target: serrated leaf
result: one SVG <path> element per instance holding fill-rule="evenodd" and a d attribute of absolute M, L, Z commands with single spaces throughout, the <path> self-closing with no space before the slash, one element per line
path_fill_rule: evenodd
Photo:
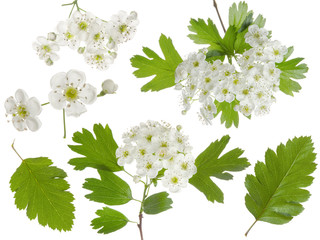
<path fill-rule="evenodd" d="M 268 222 L 274 224 L 283 224 L 287 223 L 294 217 L 303 211 L 303 207 L 300 203 L 307 201 L 310 195 L 308 191 L 302 188 L 308 187 L 313 182 L 313 177 L 310 176 L 316 168 L 316 164 L 314 162 L 316 155 L 314 152 L 313 144 L 310 137 L 300 137 L 288 141 L 286 145 L 280 144 L 275 152 L 270 149 L 268 149 L 265 155 L 265 163 L 259 162 L 255 165 L 255 176 L 251 175 L 247 175 L 245 183 L 248 193 L 245 198 L 247 208 L 258 221 Z"/>
<path fill-rule="evenodd" d="M 210 50 L 210 48 L 206 55 L 206 61 L 211 62 L 218 60 L 221 60 L 223 62 L 225 58 L 225 53 L 220 51 L 214 50 Z"/>
<path fill-rule="evenodd" d="M 263 28 L 265 26 L 266 20 L 260 13 L 257 18 L 254 20 L 253 24 L 255 24 L 259 26 L 259 28 Z"/>
<path fill-rule="evenodd" d="M 227 55 L 234 55 L 234 45 L 236 40 L 237 34 L 236 28 L 234 26 L 230 26 L 227 30 L 223 39 L 221 42 L 221 46 L 226 54 Z"/>
<path fill-rule="evenodd" d="M 126 203 L 133 199 L 131 191 L 130 186 L 118 176 L 111 172 L 102 170 L 97 170 L 102 180 L 91 178 L 85 180 L 87 181 L 83 184 L 83 188 L 84 188 L 93 192 L 85 196 L 87 198 L 92 201 L 103 203 L 110 205 L 121 205 Z"/>
<path fill-rule="evenodd" d="M 250 13 L 245 19 L 242 24 L 238 31 L 238 33 L 240 33 L 246 30 L 253 22 L 253 13 Z"/>
<path fill-rule="evenodd" d="M 293 52 L 293 47 L 288 48 L 288 53 L 284 56 L 284 60 L 280 63 L 276 63 L 276 67 L 281 70 L 280 79 L 280 83 L 279 87 L 281 91 L 288 95 L 294 96 L 293 92 L 299 92 L 301 88 L 300 84 L 292 79 L 301 79 L 306 78 L 304 74 L 308 72 L 308 68 L 306 64 L 298 64 L 304 59 L 302 58 L 297 58 L 289 60 L 287 60 L 291 55 Z"/>
<path fill-rule="evenodd" d="M 99 217 L 92 220 L 91 225 L 94 229 L 100 229 L 97 233 L 108 234 L 118 230 L 124 227 L 128 222 L 129 221 L 126 216 L 125 216 L 121 213 L 117 211 L 107 207 L 105 207 L 101 210 L 98 210 L 96 213 Z"/>
<path fill-rule="evenodd" d="M 234 26 L 237 30 L 238 31 L 241 27 L 244 22 L 249 15 L 254 13 L 252 11 L 248 11 L 248 5 L 244 2 L 240 2 L 237 7 L 236 3 L 233 3 L 229 10 L 229 24 L 230 26 Z"/>
<path fill-rule="evenodd" d="M 200 191 L 204 193 L 208 200 L 212 202 L 216 201 L 222 203 L 224 198 L 222 192 L 218 186 L 209 178 L 214 177 L 225 180 L 230 180 L 233 176 L 228 172 L 233 172 L 242 171 L 250 165 L 246 158 L 239 157 L 243 154 L 243 150 L 237 148 L 230 151 L 221 156 L 220 156 L 223 151 L 231 138 L 227 135 L 222 137 L 220 141 L 218 140 L 213 143 L 196 158 L 195 163 L 197 167 L 197 172 L 189 181 L 189 183 L 196 187 Z"/>
<path fill-rule="evenodd" d="M 195 34 L 189 34 L 188 36 L 194 43 L 199 44 L 208 44 L 212 47 L 210 48 L 216 50 L 224 53 L 224 49 L 221 47 L 222 39 L 215 24 L 214 25 L 211 19 L 207 19 L 208 24 L 202 19 L 199 18 L 198 20 L 192 19 L 190 20 L 190 24 L 188 27 L 189 30 Z"/>
<path fill-rule="evenodd" d="M 30 158 L 23 161 L 20 166 L 12 176 L 10 182 L 10 188 L 14 193 L 15 203 L 18 209 L 26 209 L 27 217 L 32 220 L 37 217 L 39 223 L 43 226 L 49 225 L 48 226 L 53 229 L 68 231 L 72 229 L 75 208 L 72 202 L 74 199 L 73 195 L 67 191 L 69 189 L 69 185 L 64 178 L 68 176 L 63 170 L 53 166 L 50 166 L 53 164 L 51 160 L 45 157 L 40 157 L 38 158 Z"/>
<path fill-rule="evenodd" d="M 159 40 L 160 47 L 163 53 L 165 59 L 163 59 L 157 54 L 152 50 L 148 48 L 143 48 L 143 52 L 147 55 L 148 58 L 144 57 L 145 56 L 136 55 L 131 59 L 131 63 L 133 67 L 138 68 L 133 74 L 138 78 L 143 78 L 153 76 L 155 75 L 155 77 L 141 88 L 141 91 L 146 92 L 150 90 L 153 91 L 159 91 L 171 87 L 175 85 L 175 71 L 178 65 L 183 61 L 173 44 L 171 39 L 162 34 Z"/>
<path fill-rule="evenodd" d="M 234 108 L 237 104 L 236 100 L 231 103 L 225 102 L 219 102 L 215 100 L 215 104 L 217 108 L 217 113 L 213 116 L 217 117 L 221 111 L 221 115 L 220 119 L 222 124 L 225 123 L 225 127 L 228 128 L 229 128 L 233 125 L 236 127 L 238 127 L 239 123 L 239 116 L 238 112 L 234 110 Z"/>
<path fill-rule="evenodd" d="M 95 168 L 95 169 L 111 171 L 112 172 L 120 171 L 124 169 L 117 164 L 117 159 L 115 153 L 118 146 L 113 137 L 112 132 L 107 124 L 105 128 L 100 124 L 95 124 L 93 129 L 95 136 L 89 131 L 87 129 L 83 129 L 82 132 L 78 132 L 74 133 L 73 137 L 73 141 L 81 145 L 69 145 L 69 148 L 73 151 L 84 156 L 85 157 L 71 159 L 68 163 L 71 165 L 73 165 L 75 170 L 82 170 L 88 167 Z"/>
<path fill-rule="evenodd" d="M 143 207 L 143 211 L 147 214 L 157 214 L 172 208 L 171 204 L 173 203 L 172 199 L 167 197 L 170 195 L 166 192 L 159 192 L 161 193 L 157 193 L 150 196 L 146 199 L 145 200 Z"/>

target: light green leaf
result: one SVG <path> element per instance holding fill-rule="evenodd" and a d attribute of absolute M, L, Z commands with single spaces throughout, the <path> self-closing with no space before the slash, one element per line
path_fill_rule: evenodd
<path fill-rule="evenodd" d="M 247 208 L 258 221 L 268 222 L 274 224 L 284 224 L 289 222 L 293 217 L 299 215 L 303 210 L 301 203 L 307 201 L 310 196 L 309 192 L 303 188 L 307 187 L 312 184 L 313 179 L 310 175 L 315 171 L 316 167 L 315 160 L 316 156 L 311 138 L 309 137 L 300 137 L 288 141 L 286 145 L 280 144 L 275 152 L 270 149 L 268 149 L 265 155 L 265 163 L 259 162 L 255 165 L 255 176 L 251 175 L 247 175 L 245 183 L 248 193 L 245 198 Z"/>
<path fill-rule="evenodd" d="M 260 13 L 257 18 L 254 20 L 253 24 L 255 24 L 259 26 L 259 28 L 263 28 L 265 26 L 266 20 Z"/>
<path fill-rule="evenodd" d="M 221 111 L 221 115 L 220 119 L 222 124 L 225 123 L 226 128 L 230 128 L 233 124 L 236 127 L 238 127 L 239 123 L 239 116 L 238 112 L 234 110 L 234 107 L 238 104 L 237 101 L 233 101 L 232 103 L 224 102 L 226 101 L 222 102 L 215 101 L 215 104 L 217 108 L 217 112 L 215 115 L 215 117 L 217 117 Z"/>
<path fill-rule="evenodd" d="M 288 52 L 284 57 L 284 58 L 283 62 L 279 63 L 276 64 L 276 67 L 281 70 L 280 80 L 280 84 L 279 86 L 280 90 L 286 94 L 293 96 L 293 92 L 298 92 L 301 88 L 300 84 L 292 79 L 301 79 L 306 78 L 304 74 L 308 72 L 308 68 L 306 64 L 298 64 L 304 59 L 302 58 L 298 58 L 292 59 L 287 61 L 287 60 L 291 55 L 293 52 L 293 47 L 288 48 Z"/>
<path fill-rule="evenodd" d="M 74 133 L 73 137 L 73 141 L 81 145 L 69 145 L 69 148 L 73 151 L 84 156 L 79 158 L 74 158 L 69 161 L 69 164 L 75 166 L 74 170 L 82 170 L 88 167 L 97 169 L 110 171 L 113 172 L 120 171 L 124 169 L 117 164 L 117 159 L 115 153 L 118 146 L 113 137 L 112 132 L 107 124 L 105 128 L 100 124 L 95 124 L 93 129 L 95 136 L 89 131 L 87 129 L 83 129 L 82 132 L 78 132 Z"/>
<path fill-rule="evenodd" d="M 172 199 L 167 197 L 170 195 L 166 192 L 159 192 L 161 193 L 157 193 L 150 196 L 146 199 L 145 200 L 143 207 L 143 211 L 147 214 L 157 214 L 172 208 L 171 204 L 173 203 Z"/>
<path fill-rule="evenodd" d="M 129 221 L 126 216 L 125 216 L 121 213 L 117 211 L 107 207 L 105 207 L 101 210 L 98 210 L 96 213 L 99 217 L 92 220 L 91 225 L 94 229 L 100 229 L 97 233 L 108 234 L 118 230 L 124 227 L 128 222 Z"/>
<path fill-rule="evenodd" d="M 141 88 L 141 91 L 146 92 L 150 90 L 153 91 L 159 91 L 163 89 L 171 87 L 175 85 L 175 71 L 178 65 L 183 61 L 179 54 L 174 47 L 171 39 L 162 34 L 159 40 L 160 47 L 163 53 L 165 59 L 163 59 L 152 50 L 148 48 L 144 47 L 143 51 L 148 58 L 138 55 L 131 58 L 131 63 L 133 67 L 138 68 L 133 74 L 138 78 L 143 78 L 153 76 L 155 75 L 155 77 Z"/>
<path fill-rule="evenodd" d="M 229 25 L 235 27 L 237 31 L 239 30 L 246 19 L 250 14 L 254 14 L 253 13 L 252 11 L 248 11 L 248 5 L 244 2 L 240 2 L 237 7 L 236 3 L 233 3 L 229 10 Z"/>
<path fill-rule="evenodd" d="M 215 24 L 214 25 L 211 19 L 207 19 L 208 24 L 202 19 L 199 18 L 198 20 L 192 19 L 190 21 L 190 26 L 188 26 L 188 29 L 195 34 L 190 34 L 187 36 L 197 44 L 208 44 L 210 45 L 212 50 L 216 50 L 222 52 L 224 52 L 224 48 L 221 47 L 222 39 L 219 33 Z"/>
<path fill-rule="evenodd" d="M 233 172 L 242 171 L 250 165 L 246 158 L 239 157 L 243 154 L 243 150 L 237 148 L 230 151 L 221 156 L 220 156 L 223 151 L 230 140 L 230 136 L 223 136 L 220 141 L 218 140 L 210 144 L 208 148 L 199 155 L 196 159 L 195 164 L 197 167 L 197 172 L 189 181 L 189 183 L 196 187 L 199 190 L 204 193 L 208 200 L 212 202 L 216 201 L 222 203 L 224 198 L 222 192 L 218 186 L 209 178 L 214 177 L 225 180 L 229 180 L 234 177 L 228 172 Z"/>
<path fill-rule="evenodd" d="M 253 13 L 250 13 L 243 22 L 239 30 L 238 29 L 238 33 L 240 33 L 246 30 L 253 22 Z"/>
<path fill-rule="evenodd" d="M 87 181 L 83 184 L 83 188 L 87 189 L 93 192 L 85 196 L 87 198 L 92 201 L 103 203 L 110 205 L 121 205 L 126 203 L 133 199 L 131 191 L 130 186 L 118 176 L 111 172 L 102 170 L 97 170 L 102 180 L 91 178 L 85 180 Z"/>
<path fill-rule="evenodd" d="M 27 217 L 32 220 L 38 217 L 38 222 L 43 226 L 49 225 L 48 226 L 53 229 L 68 231 L 72 229 L 75 208 L 72 202 L 74 199 L 73 195 L 67 191 L 69 189 L 69 185 L 64 178 L 68 176 L 63 170 L 53 166 L 50 166 L 53 164 L 51 160 L 45 157 L 41 157 L 37 158 L 24 159 L 20 166 L 12 176 L 10 182 L 10 188 L 14 193 L 15 203 L 18 209 L 26 209 Z"/>

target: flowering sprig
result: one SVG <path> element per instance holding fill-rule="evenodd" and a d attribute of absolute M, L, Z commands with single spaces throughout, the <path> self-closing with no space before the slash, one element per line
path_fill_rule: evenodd
<path fill-rule="evenodd" d="M 86 112 L 87 110 L 85 105 L 94 103 L 98 97 L 108 94 L 113 94 L 117 90 L 117 86 L 113 81 L 109 79 L 103 82 L 101 91 L 99 95 L 97 95 L 97 89 L 93 86 L 87 83 L 85 74 L 83 72 L 76 70 L 71 70 L 66 73 L 62 72 L 55 74 L 51 79 L 50 84 L 52 89 L 48 95 L 49 101 L 41 105 L 39 101 L 36 97 L 29 98 L 26 92 L 22 89 L 18 89 L 15 94 L 15 98 L 12 96 L 6 99 L 4 105 L 6 112 L 6 116 L 12 115 L 12 122 L 14 127 L 19 131 L 23 131 L 29 129 L 35 131 L 39 130 L 42 124 L 38 117 L 42 111 L 42 106 L 51 104 L 53 108 L 63 111 L 64 138 L 66 138 L 66 126 L 65 115 L 77 117 Z"/>
<path fill-rule="evenodd" d="M 139 24 L 137 17 L 137 13 L 133 11 L 129 14 L 123 11 L 119 11 L 118 15 L 113 15 L 109 21 L 106 21 L 99 18 L 79 7 L 78 0 L 76 0 L 71 3 L 61 5 L 64 6 L 72 6 L 72 7 L 68 20 L 59 22 L 55 32 L 50 32 L 47 37 L 38 37 L 36 42 L 33 45 L 40 59 L 45 61 L 46 64 L 50 66 L 60 58 L 57 54 L 61 46 L 67 46 L 72 49 L 83 55 L 86 62 L 93 67 L 95 67 L 100 70 L 106 70 L 114 61 L 117 56 L 118 45 L 132 39 L 135 34 L 137 25 Z"/>
<path fill-rule="evenodd" d="M 108 125 L 104 127 L 100 124 L 94 125 L 93 130 L 95 136 L 89 131 L 85 129 L 81 132 L 76 132 L 73 137 L 73 141 L 78 145 L 69 145 L 71 150 L 82 155 L 82 157 L 73 158 L 68 162 L 77 170 L 82 170 L 88 167 L 97 169 L 101 179 L 88 178 L 82 187 L 93 192 L 85 196 L 90 200 L 112 206 L 125 204 L 132 200 L 140 203 L 138 221 L 131 221 L 123 214 L 106 206 L 95 213 L 99 216 L 91 222 L 94 229 L 99 229 L 98 233 L 107 234 L 121 229 L 129 222 L 137 224 L 141 239 L 143 240 L 142 222 L 143 214 L 158 214 L 171 208 L 172 200 L 167 192 L 161 192 L 150 195 L 152 187 L 156 187 L 159 181 L 172 193 L 178 192 L 190 183 L 205 195 L 208 201 L 223 203 L 224 197 L 220 188 L 214 183 L 210 177 L 214 177 L 225 180 L 229 180 L 233 177 L 229 172 L 241 171 L 250 165 L 246 158 L 241 158 L 243 151 L 237 148 L 221 156 L 221 153 L 231 139 L 228 135 L 213 143 L 196 158 L 192 157 L 191 148 L 188 142 L 188 137 L 182 133 L 182 128 L 179 124 L 175 129 L 170 124 L 152 121 L 148 121 L 130 129 L 123 134 L 124 145 L 119 147 L 113 137 L 111 130 Z M 135 183 L 143 184 L 144 188 L 141 201 L 133 196 L 130 186 L 115 173 L 123 172 L 130 176 Z M 136 166 L 136 171 L 133 175 L 125 167 L 134 162 Z"/>
<path fill-rule="evenodd" d="M 210 47 L 201 49 L 197 52 L 190 53 L 186 61 L 182 59 L 173 45 L 171 39 L 161 35 L 159 42 L 165 59 L 161 59 L 155 52 L 148 48 L 143 48 L 144 52 L 150 59 L 137 55 L 131 59 L 132 66 L 139 69 L 133 73 L 140 78 L 156 75 L 154 79 L 142 87 L 141 91 L 157 91 L 174 86 L 177 90 L 181 91 L 182 114 L 186 114 L 195 102 L 200 102 L 199 116 L 203 123 L 211 124 L 213 119 L 221 113 L 221 121 L 228 128 L 234 125 L 238 128 L 239 120 L 239 112 L 248 118 L 254 114 L 259 116 L 269 113 L 271 105 L 276 101 L 276 93 L 280 90 L 286 94 L 293 95 L 293 92 L 298 92 L 302 87 L 292 79 L 301 79 L 305 77 L 304 73 L 308 71 L 306 64 L 298 64 L 304 59 L 300 58 L 288 60 L 293 51 L 293 47 L 287 48 L 278 41 L 271 40 L 271 32 L 264 28 L 266 20 L 259 14 L 254 20 L 252 11 L 248 11 L 247 3 L 240 2 L 238 6 L 234 3 L 229 10 L 229 28 L 225 28 L 219 13 L 216 1 L 213 1 L 225 33 L 224 37 L 220 36 L 218 29 L 210 18 L 207 22 L 202 19 L 191 19 L 189 29 L 192 33 L 187 36 L 197 44 L 206 44 Z"/>

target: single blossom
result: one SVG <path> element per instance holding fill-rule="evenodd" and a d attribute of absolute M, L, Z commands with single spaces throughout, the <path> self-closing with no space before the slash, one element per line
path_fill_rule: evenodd
<path fill-rule="evenodd" d="M 15 128 L 19 131 L 23 131 L 29 129 L 32 131 L 37 131 L 41 126 L 41 122 L 37 116 L 41 113 L 42 108 L 40 103 L 36 97 L 29 98 L 26 92 L 22 89 L 18 89 L 15 94 L 15 98 L 12 96 L 6 99 L 4 106 L 6 110 L 6 114 L 12 115 L 12 122 Z"/>

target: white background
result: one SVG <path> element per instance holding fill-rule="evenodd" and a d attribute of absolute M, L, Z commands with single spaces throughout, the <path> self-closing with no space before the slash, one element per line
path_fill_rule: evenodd
<path fill-rule="evenodd" d="M 42 127 L 39 132 L 17 132 L 7 120 L 4 109 L 0 110 L 1 145 L 0 190 L 0 239 L 59 239 L 63 240 L 78 239 L 107 239 L 111 240 L 126 239 L 139 240 L 139 235 L 137 226 L 130 223 L 124 228 L 107 236 L 100 235 L 90 227 L 90 222 L 95 216 L 95 211 L 104 205 L 88 201 L 84 196 L 87 192 L 81 188 L 85 178 L 98 176 L 94 170 L 76 171 L 66 162 L 77 155 L 67 148 L 67 144 L 71 144 L 72 133 L 84 127 L 91 130 L 94 123 L 109 124 L 118 143 L 121 144 L 121 134 L 130 127 L 148 119 L 157 120 L 166 120 L 174 125 L 181 124 L 194 147 L 193 153 L 196 156 L 212 142 L 226 134 L 232 136 L 227 151 L 237 146 L 243 149 L 252 166 L 240 173 L 234 173 L 234 180 L 225 182 L 213 179 L 223 190 L 226 202 L 222 204 L 208 202 L 204 196 L 191 186 L 177 194 L 170 194 L 174 202 L 173 209 L 155 216 L 145 216 L 143 224 L 145 239 L 150 240 L 170 239 L 200 240 L 219 239 L 245 239 L 244 234 L 255 218 L 247 211 L 244 202 L 245 190 L 244 181 L 246 174 L 253 173 L 253 166 L 257 160 L 264 160 L 264 154 L 268 147 L 274 150 L 278 144 L 296 136 L 312 136 L 317 153 L 320 149 L 319 112 L 319 49 L 318 20 L 319 2 L 314 0 L 271 0 L 265 1 L 247 0 L 250 9 L 254 10 L 255 14 L 262 13 L 267 19 L 266 28 L 273 31 L 273 40 L 279 40 L 287 46 L 295 45 L 294 57 L 304 57 L 310 68 L 307 78 L 300 81 L 302 88 L 301 92 L 292 97 L 279 93 L 269 115 L 248 120 L 241 116 L 239 128 L 226 129 L 217 118 L 211 126 L 204 126 L 198 121 L 196 105 L 187 116 L 180 115 L 179 92 L 170 88 L 158 93 L 140 93 L 139 88 L 150 79 L 137 79 L 132 75 L 133 69 L 129 60 L 134 54 L 142 54 L 142 46 L 147 46 L 159 52 L 158 40 L 161 33 L 170 36 L 182 57 L 200 48 L 187 38 L 188 31 L 187 26 L 190 18 L 212 18 L 222 32 L 216 13 L 211 0 L 156 0 L 78 1 L 81 7 L 106 20 L 113 14 L 122 9 L 128 11 L 134 10 L 138 12 L 140 21 L 137 33 L 133 40 L 120 46 L 116 62 L 105 72 L 91 69 L 76 52 L 66 48 L 59 52 L 61 59 L 51 67 L 47 67 L 36 55 L 31 46 L 36 37 L 53 31 L 58 21 L 66 19 L 70 11 L 68 7 L 60 7 L 62 1 L 24 0 L 2 2 L 0 19 L 1 25 L 1 76 L 0 99 L 2 103 L 19 88 L 25 89 L 30 96 L 35 96 L 43 103 L 48 101 L 47 96 L 50 90 L 49 80 L 55 73 L 72 69 L 82 70 L 87 74 L 87 82 L 99 88 L 102 81 L 110 77 L 119 84 L 118 94 L 101 98 L 80 117 L 67 119 L 68 133 L 67 139 L 63 140 L 62 112 L 55 110 L 49 105 L 44 107 L 41 115 Z M 13 194 L 9 187 L 9 179 L 21 162 L 10 147 L 15 138 L 16 148 L 24 158 L 46 156 L 53 160 L 54 164 L 67 172 L 72 192 L 75 196 L 76 218 L 72 232 L 59 232 L 40 226 L 36 220 L 30 221 L 26 216 L 25 211 L 19 211 L 14 204 Z M 288 224 L 281 226 L 258 222 L 249 235 L 247 239 L 305 239 L 312 240 L 319 239 L 320 187 L 319 170 L 316 170 L 314 184 L 307 189 L 313 194 L 308 202 L 304 203 L 305 210 Z M 116 208 L 125 214 L 130 220 L 138 221 L 139 204 L 134 202 Z M 228 24 L 228 9 L 233 0 L 221 0 L 217 2 L 226 26 Z M 134 198 L 141 198 L 142 187 L 131 183 Z M 155 191 L 163 191 L 162 186 Z"/>

